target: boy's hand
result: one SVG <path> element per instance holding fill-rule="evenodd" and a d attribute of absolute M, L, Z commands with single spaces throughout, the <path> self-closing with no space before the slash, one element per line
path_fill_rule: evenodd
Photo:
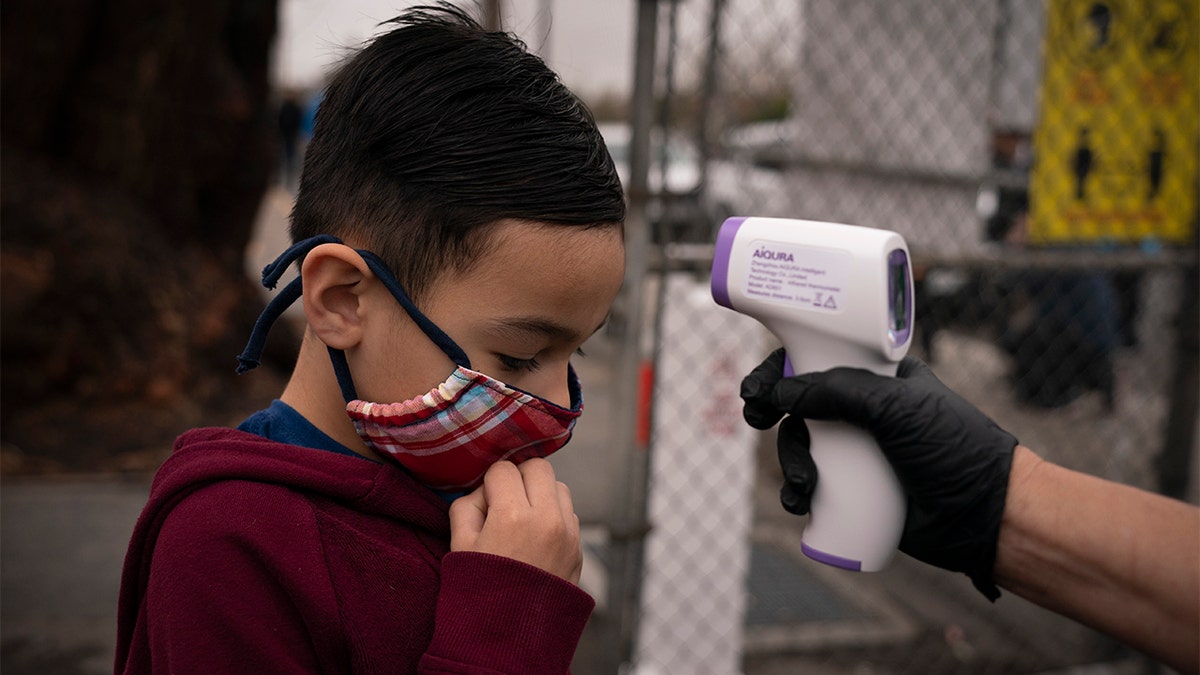
<path fill-rule="evenodd" d="M 487 470 L 483 484 L 473 492 L 454 501 L 450 508 L 451 550 L 484 552 L 511 558 L 537 567 L 577 584 L 581 573 L 582 555 L 579 518 L 574 511 L 570 492 L 566 485 L 557 481 L 552 467 L 547 460 L 534 458 L 518 466 L 506 461 L 496 463 Z"/>

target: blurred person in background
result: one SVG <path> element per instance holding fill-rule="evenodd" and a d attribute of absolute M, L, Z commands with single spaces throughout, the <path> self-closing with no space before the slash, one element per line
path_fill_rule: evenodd
<path fill-rule="evenodd" d="M 293 186 L 298 172 L 300 132 L 304 114 L 294 92 L 286 92 L 279 101 L 278 120 L 279 139 L 281 146 L 281 159 L 280 182 L 283 187 L 290 190 Z"/>
<path fill-rule="evenodd" d="M 1200 672 L 1200 509 L 1186 503 L 1070 470 L 1044 460 L 939 381 L 923 362 L 906 356 L 893 379 L 850 367 L 783 378 L 783 351 L 779 349 L 742 380 L 745 420 L 756 429 L 768 429 L 779 423 L 778 452 L 784 478 L 780 499 L 785 509 L 799 516 L 808 513 L 819 474 L 809 451 L 809 436 L 803 419 L 849 422 L 873 434 L 908 496 L 908 514 L 899 550 L 925 563 L 966 574 L 978 590 L 994 602 L 1003 587 L 1032 602 L 1107 633 L 1184 673 Z"/>

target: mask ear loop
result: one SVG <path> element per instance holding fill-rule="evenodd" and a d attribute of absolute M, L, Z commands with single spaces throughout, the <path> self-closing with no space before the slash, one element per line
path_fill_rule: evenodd
<path fill-rule="evenodd" d="M 350 373 L 348 363 L 343 350 L 337 349 L 327 346 L 327 350 L 329 355 L 336 379 L 342 394 L 344 400 L 347 404 L 358 399 L 358 397 Z"/>
<path fill-rule="evenodd" d="M 284 288 L 265 308 L 257 320 L 244 350 L 238 357 L 239 364 L 237 374 L 244 374 L 260 365 L 260 361 L 270 329 L 287 308 L 302 296 L 302 277 L 297 277 Z M 264 267 L 262 274 L 262 285 L 270 290 L 274 290 L 278 282 L 292 262 L 302 258 L 316 246 L 327 243 L 342 243 L 339 239 L 330 235 L 318 235 L 293 244 L 273 262 Z"/>
<path fill-rule="evenodd" d="M 582 387 L 577 375 L 572 365 L 568 363 L 568 371 L 569 409 L 573 412 L 581 412 L 583 404 Z"/>
<path fill-rule="evenodd" d="M 457 365 L 469 369 L 470 361 L 466 354 L 452 339 L 417 308 L 393 274 L 379 257 L 369 251 L 356 249 L 373 273 L 379 278 L 418 327 Z M 254 369 L 259 365 L 270 329 L 287 308 L 302 296 L 302 277 L 296 277 L 266 307 L 256 322 L 243 353 L 239 355 L 237 373 L 242 374 Z M 322 234 L 298 242 L 287 249 L 276 260 L 264 267 L 262 274 L 263 287 L 273 291 L 290 264 L 304 257 L 316 246 L 327 243 L 342 243 L 339 238 L 326 234 Z M 348 402 L 356 400 L 357 396 L 344 352 L 327 346 L 336 378 L 344 398 Z"/>
<path fill-rule="evenodd" d="M 463 350 L 443 331 L 417 308 L 394 275 L 380 258 L 369 251 L 357 250 L 374 274 L 380 279 L 410 317 L 422 331 L 433 342 L 458 366 L 470 369 L 471 365 L 469 359 Z"/>
<path fill-rule="evenodd" d="M 417 308 L 394 275 L 378 256 L 369 251 L 356 249 L 371 270 L 381 281 L 409 316 L 429 339 L 436 345 L 458 366 L 470 369 L 470 361 L 464 351 L 443 331 Z M 358 399 L 344 351 L 327 347 L 335 375 L 344 400 L 348 403 Z"/>
<path fill-rule="evenodd" d="M 421 331 L 457 365 L 470 369 L 470 360 L 460 346 L 448 335 L 419 310 L 404 290 L 396 276 L 380 258 L 370 251 L 355 249 L 367 265 L 383 284 Z M 359 396 L 354 387 L 354 381 L 350 374 L 350 365 L 346 359 L 346 352 L 327 346 L 329 353 L 329 359 L 334 367 L 334 375 L 337 379 L 337 387 L 342 390 L 342 399 L 348 402 L 358 400 Z"/>

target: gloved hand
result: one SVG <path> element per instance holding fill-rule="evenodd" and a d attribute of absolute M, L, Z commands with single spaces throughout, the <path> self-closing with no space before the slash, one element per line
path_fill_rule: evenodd
<path fill-rule="evenodd" d="M 966 573 L 983 594 L 994 601 L 1000 594 L 992 580 L 998 535 L 1006 498 L 1011 461 L 1018 440 L 940 382 L 922 361 L 908 356 L 900 363 L 896 378 L 880 376 L 862 369 L 843 368 L 782 378 L 784 352 L 780 348 L 741 381 L 745 420 L 755 428 L 767 430 L 782 419 L 777 447 L 784 478 L 780 499 L 785 509 L 796 514 L 807 514 L 819 475 L 809 451 L 810 439 L 804 419 L 848 422 L 871 432 L 895 471 L 908 499 L 908 512 L 899 550 L 922 561 L 945 569 Z"/>

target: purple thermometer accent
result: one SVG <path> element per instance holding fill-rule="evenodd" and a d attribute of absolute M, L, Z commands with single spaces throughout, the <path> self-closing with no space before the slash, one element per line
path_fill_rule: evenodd
<path fill-rule="evenodd" d="M 853 560 L 825 553 L 817 550 L 801 542 L 801 549 L 804 555 L 814 560 L 833 566 L 853 571 L 861 571 L 861 561 Z"/>
<path fill-rule="evenodd" d="M 728 285 L 728 270 L 731 251 L 738 230 L 747 217 L 733 217 L 725 220 L 718 233 L 715 245 L 711 277 L 711 292 L 714 299 L 719 305 L 733 309 L 729 296 Z"/>
<path fill-rule="evenodd" d="M 785 360 L 783 370 L 783 377 L 791 377 L 796 374 L 792 363 L 789 356 L 788 357 L 785 352 Z"/>

